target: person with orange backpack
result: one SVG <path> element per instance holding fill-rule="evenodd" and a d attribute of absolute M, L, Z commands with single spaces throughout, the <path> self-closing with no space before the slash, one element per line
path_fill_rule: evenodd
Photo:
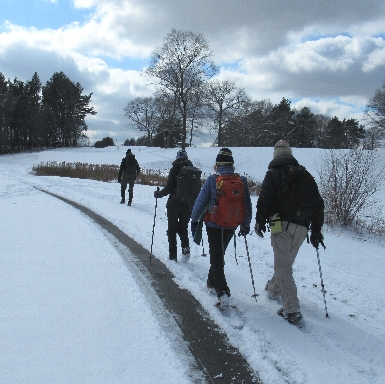
<path fill-rule="evenodd" d="M 246 178 L 234 173 L 234 161 L 231 150 L 227 148 L 222 148 L 217 155 L 214 167 L 216 174 L 209 176 L 205 182 L 195 202 L 191 216 L 191 231 L 195 240 L 199 220 L 202 216 L 206 226 L 206 230 L 208 238 L 210 259 L 210 267 L 207 280 L 207 286 L 209 290 L 215 289 L 218 299 L 216 306 L 220 309 L 226 309 L 229 305 L 230 290 L 227 283 L 224 271 L 224 257 L 226 249 L 238 226 L 240 226 L 240 234 L 246 236 L 250 230 L 250 224 L 252 216 L 252 207 L 249 190 Z"/>

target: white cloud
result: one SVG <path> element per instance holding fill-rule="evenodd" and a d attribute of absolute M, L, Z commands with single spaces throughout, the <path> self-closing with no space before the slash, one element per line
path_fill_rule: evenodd
<path fill-rule="evenodd" d="M 94 73 L 97 74 L 101 72 L 104 72 L 108 70 L 107 64 L 102 60 L 98 58 L 94 58 L 96 59 L 91 59 L 89 60 L 87 68 L 90 73 Z"/>
<path fill-rule="evenodd" d="M 356 108 L 357 104 L 351 104 L 348 99 L 328 99 L 318 100 L 307 98 L 292 103 L 292 107 L 298 109 L 305 107 L 310 108 L 313 113 L 326 115 L 332 117 L 337 116 L 341 120 L 345 119 L 354 118 L 360 121 L 363 119 L 363 110 L 360 108 Z M 360 100 L 361 102 L 364 100 Z"/>
<path fill-rule="evenodd" d="M 365 102 L 384 81 L 385 51 L 385 10 L 382 0 L 344 0 L 338 1 L 292 0 L 289 7 L 280 0 L 261 1 L 245 0 L 237 3 L 220 0 L 161 0 L 73 0 L 74 7 L 91 12 L 88 17 L 55 30 L 27 28 L 8 22 L 4 24 L 0 36 L 0 71 L 11 78 L 30 79 L 35 71 L 46 81 L 56 71 L 64 71 L 70 78 L 80 82 L 88 93 L 93 92 L 92 101 L 99 113 L 88 119 L 93 131 L 106 126 L 110 122 L 116 132 L 126 130 L 122 109 L 132 97 L 150 95 L 153 89 L 138 71 L 109 66 L 109 59 L 122 60 L 129 58 L 147 60 L 156 46 L 160 45 L 172 27 L 202 33 L 207 39 L 213 51 L 216 62 L 226 64 L 219 74 L 220 78 L 234 81 L 256 100 L 269 99 L 278 103 L 283 96 L 297 101 L 295 105 L 305 105 L 321 113 L 341 114 L 342 119 L 350 113 L 357 115 Z"/>
<path fill-rule="evenodd" d="M 98 1 L 92 0 L 73 0 L 74 6 L 77 8 L 90 8 L 96 6 L 98 3 Z"/>
<path fill-rule="evenodd" d="M 380 38 L 377 38 L 378 44 L 376 49 L 375 49 L 369 54 L 368 55 L 363 67 L 364 72 L 370 72 L 379 67 L 384 67 L 385 65 L 385 43 L 384 39 Z"/>

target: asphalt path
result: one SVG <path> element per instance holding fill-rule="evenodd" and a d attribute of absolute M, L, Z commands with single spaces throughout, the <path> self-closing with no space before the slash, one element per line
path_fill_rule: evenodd
<path fill-rule="evenodd" d="M 163 303 L 167 310 L 177 323 L 192 355 L 195 360 L 195 365 L 201 372 L 208 383 L 262 383 L 258 377 L 237 349 L 230 344 L 224 331 L 219 328 L 201 305 L 190 292 L 179 287 L 174 280 L 174 276 L 166 266 L 166 265 L 156 258 L 146 249 L 109 221 L 91 210 L 73 201 L 56 194 L 47 191 L 41 190 L 67 203 L 81 211 L 117 240 L 120 246 L 126 247 L 130 252 L 125 252 L 123 257 L 136 259 L 127 260 L 135 263 L 139 270 L 149 278 L 147 280 Z"/>

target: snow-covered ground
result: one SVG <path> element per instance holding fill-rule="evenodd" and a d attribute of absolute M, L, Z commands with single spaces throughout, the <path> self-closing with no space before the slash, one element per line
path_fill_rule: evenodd
<path fill-rule="evenodd" d="M 119 164 L 125 153 L 126 147 L 105 148 L 64 149 L 0 156 L 0 237 L 1 241 L 0 252 L 0 383 L 190 383 L 197 379 L 189 368 L 189 357 L 176 329 L 164 320 L 161 306 L 138 276 L 137 270 L 123 261 L 120 254 L 102 230 L 86 216 L 69 205 L 35 188 L 40 188 L 78 202 L 108 219 L 150 251 L 155 206 L 154 187 L 135 185 L 133 206 L 120 205 L 120 184 L 55 177 L 38 177 L 30 174 L 31 166 L 47 161 Z M 294 269 L 304 322 L 303 330 L 289 324 L 276 314 L 279 304 L 266 298 L 264 286 L 273 273 L 273 258 L 269 235 L 262 240 L 254 234 L 246 236 L 258 300 L 252 299 L 253 289 L 244 239 L 237 237 L 236 250 L 232 242 L 227 250 L 225 272 L 232 293 L 231 301 L 242 313 L 238 316 L 225 316 L 213 306 L 215 298 L 206 291 L 205 283 L 209 266 L 209 257 L 202 257 L 202 248 L 192 243 L 192 257 L 188 264 L 168 262 L 166 198 L 158 200 L 153 253 L 169 267 L 179 285 L 191 291 L 219 326 L 226 332 L 231 343 L 237 347 L 264 383 L 361 383 L 385 383 L 385 305 L 384 290 L 385 252 L 382 240 L 362 238 L 351 233 L 324 229 L 326 250 L 319 250 L 329 318 L 326 318 L 316 251 L 309 243 L 301 247 Z M 237 171 L 262 180 L 272 156 L 272 148 L 232 148 Z M 168 170 L 175 157 L 176 149 L 132 147 L 141 167 Z M 189 148 L 189 159 L 207 174 L 211 174 L 218 148 Z M 315 175 L 322 150 L 293 148 L 294 156 Z M 376 196 L 385 203 L 385 188 Z M 207 239 L 204 232 L 204 247 L 208 254 Z M 252 197 L 254 216 L 257 197 Z M 381 152 L 383 165 L 385 153 Z"/>

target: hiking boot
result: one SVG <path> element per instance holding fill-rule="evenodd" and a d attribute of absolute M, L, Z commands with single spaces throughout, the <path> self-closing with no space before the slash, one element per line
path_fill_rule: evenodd
<path fill-rule="evenodd" d="M 172 260 L 176 262 L 177 260 L 177 256 L 175 255 L 169 255 L 169 260 Z"/>
<path fill-rule="evenodd" d="M 302 316 L 300 312 L 295 312 L 289 313 L 284 310 L 284 308 L 280 308 L 277 312 L 278 315 L 282 317 L 290 323 L 295 323 L 299 322 L 302 318 Z"/>
<path fill-rule="evenodd" d="M 123 198 L 120 202 L 120 204 L 125 204 L 125 200 Z"/>
<path fill-rule="evenodd" d="M 182 249 L 182 256 L 181 261 L 184 262 L 188 262 L 190 258 L 190 249 L 189 247 L 185 247 L 183 248 Z"/>
<path fill-rule="evenodd" d="M 229 306 L 229 297 L 227 293 L 223 293 L 219 298 L 218 302 L 214 305 L 218 308 L 222 310 L 228 308 Z"/>
<path fill-rule="evenodd" d="M 129 206 L 131 206 L 132 202 L 130 201 L 126 204 Z"/>

